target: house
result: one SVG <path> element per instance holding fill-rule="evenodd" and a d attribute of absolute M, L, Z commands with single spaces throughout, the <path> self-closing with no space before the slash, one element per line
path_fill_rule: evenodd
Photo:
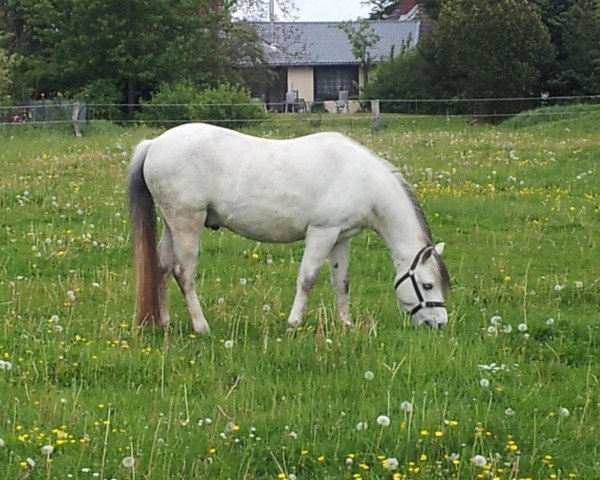
<path fill-rule="evenodd" d="M 363 78 L 358 59 L 353 55 L 351 45 L 347 35 L 342 29 L 349 22 L 258 22 L 253 24 L 265 45 L 266 57 L 275 74 L 275 78 L 264 94 L 266 102 L 270 109 L 282 110 L 285 103 L 287 92 L 296 92 L 298 98 L 310 103 L 317 101 L 326 101 L 326 108 L 333 111 L 340 91 L 349 91 L 351 96 L 357 97 Z M 371 29 L 380 38 L 368 52 L 374 65 L 389 57 L 392 52 L 399 53 L 402 49 L 415 46 L 419 39 L 421 22 L 414 20 L 384 20 L 369 22 Z M 356 31 L 360 28 L 360 22 L 350 23 Z"/>

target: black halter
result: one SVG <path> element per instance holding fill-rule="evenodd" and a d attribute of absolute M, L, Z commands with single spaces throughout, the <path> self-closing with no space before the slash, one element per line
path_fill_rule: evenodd
<path fill-rule="evenodd" d="M 433 308 L 440 307 L 445 308 L 444 302 L 430 301 L 425 301 L 415 277 L 415 270 L 423 254 L 428 250 L 435 248 L 432 246 L 425 246 L 417 253 L 407 273 L 406 273 L 396 281 L 394 287 L 395 291 L 405 280 L 410 279 L 419 302 L 409 313 L 413 315 L 423 308 Z"/>

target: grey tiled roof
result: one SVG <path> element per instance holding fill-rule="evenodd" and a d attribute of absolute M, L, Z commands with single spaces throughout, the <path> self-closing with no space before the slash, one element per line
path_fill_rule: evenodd
<path fill-rule="evenodd" d="M 344 22 L 276 22 L 272 24 L 268 22 L 253 23 L 259 35 L 265 43 L 265 51 L 269 64 L 276 66 L 287 65 L 316 65 L 359 64 L 358 60 L 353 56 L 350 43 L 346 34 L 340 27 Z M 369 50 L 373 62 L 378 63 L 381 59 L 389 56 L 393 45 L 397 55 L 405 43 L 412 47 L 419 41 L 420 21 L 370 21 L 371 27 L 380 38 L 376 45 Z M 360 22 L 353 22 L 354 29 L 359 30 Z"/>

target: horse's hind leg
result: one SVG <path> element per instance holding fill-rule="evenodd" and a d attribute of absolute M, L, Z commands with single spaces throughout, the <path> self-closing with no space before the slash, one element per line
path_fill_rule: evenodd
<path fill-rule="evenodd" d="M 196 266 L 199 249 L 199 241 L 206 217 L 206 211 L 190 213 L 179 213 L 170 219 L 169 224 L 172 236 L 175 259 L 174 270 L 174 276 L 185 299 L 186 304 L 192 320 L 194 331 L 201 333 L 207 333 L 210 329 L 202 311 L 195 289 Z"/>
<path fill-rule="evenodd" d="M 174 251 L 172 235 L 170 230 L 166 222 L 164 222 L 163 232 L 158 249 L 160 269 L 159 290 L 160 316 L 161 324 L 165 327 L 169 325 L 170 320 L 167 299 L 167 283 L 170 276 L 174 271 L 175 264 L 176 260 Z"/>
<path fill-rule="evenodd" d="M 341 240 L 333 247 L 329 256 L 331 272 L 331 281 L 335 296 L 337 311 L 340 321 L 345 325 L 351 326 L 353 324 L 349 309 L 349 274 L 349 263 L 350 239 Z"/>
<path fill-rule="evenodd" d="M 330 228 L 326 229 L 322 228 L 309 227 L 306 234 L 304 255 L 301 262 L 300 269 L 297 279 L 297 287 L 294 302 L 288 320 L 290 326 L 295 327 L 300 324 L 307 302 L 309 293 L 317 280 L 320 269 L 336 242 L 340 232 L 338 228 Z"/>

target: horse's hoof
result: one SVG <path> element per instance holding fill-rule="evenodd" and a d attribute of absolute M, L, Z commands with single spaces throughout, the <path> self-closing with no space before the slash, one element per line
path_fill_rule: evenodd
<path fill-rule="evenodd" d="M 196 333 L 201 334 L 209 334 L 210 332 L 210 326 L 206 323 L 198 325 L 194 324 L 193 323 L 193 328 Z"/>

